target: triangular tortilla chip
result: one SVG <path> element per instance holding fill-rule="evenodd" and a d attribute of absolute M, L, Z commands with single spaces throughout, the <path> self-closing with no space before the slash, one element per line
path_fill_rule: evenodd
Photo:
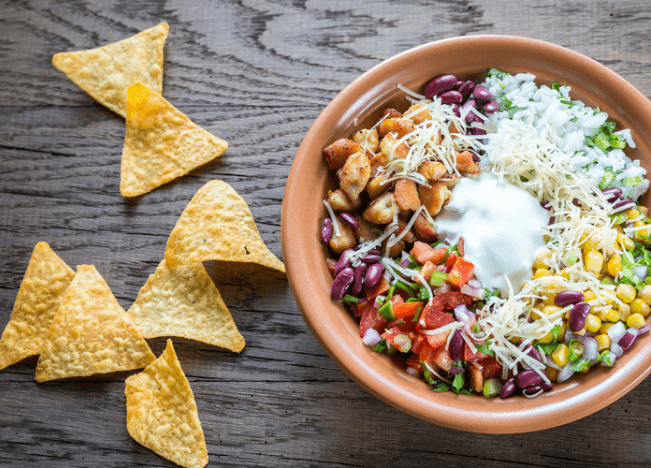
<path fill-rule="evenodd" d="M 188 381 L 183 372 L 173 347 L 172 341 L 168 339 L 166 349 L 159 358 L 141 372 L 126 379 L 125 388 L 127 411 L 127 428 L 129 433 L 137 442 L 165 458 L 179 465 L 190 468 L 203 468 L 208 462 L 208 454 L 195 400 Z"/>
<path fill-rule="evenodd" d="M 270 252 L 262 240 L 256 226 L 252 215 L 246 203 L 228 183 L 215 180 L 204 185 L 194 196 L 186 207 L 169 237 L 165 253 L 165 259 L 170 266 L 193 263 L 210 260 L 237 262 L 252 262 L 283 272 L 285 268 L 282 262 Z"/>
<path fill-rule="evenodd" d="M 47 243 L 39 242 L 34 249 L 18 293 L 10 319 L 0 339 L 0 370 L 30 356 L 40 354 L 41 350 L 46 339 L 47 333 L 64 293 L 75 275 L 74 271 L 53 252 Z"/>
<path fill-rule="evenodd" d="M 74 278 L 63 297 L 51 325 L 36 368 L 36 380 L 40 382 L 54 379 L 136 369 L 144 367 L 153 361 L 155 357 L 146 342 L 117 301 L 102 277 L 92 265 L 80 265 Z"/>
<path fill-rule="evenodd" d="M 222 155 L 228 147 L 228 143 L 214 136 L 191 121 L 159 94 L 151 90 L 141 83 L 136 83 L 127 89 L 127 108 L 126 131 L 122 156 L 120 192 L 125 197 L 138 196 L 148 192 L 161 185 L 186 174 L 192 170 Z"/>
<path fill-rule="evenodd" d="M 158 266 L 154 275 L 150 275 L 148 281 L 141 289 L 135 302 L 128 311 L 129 316 L 145 338 L 152 338 L 164 336 L 176 336 L 199 341 L 238 352 L 242 350 L 245 344 L 220 293 L 212 281 L 201 262 L 172 268 L 163 260 Z"/>
<path fill-rule="evenodd" d="M 123 117 L 126 117 L 126 88 L 137 82 L 141 82 L 158 93 L 162 93 L 163 49 L 169 30 L 167 23 L 160 24 L 123 40 L 94 49 L 60 53 L 53 55 L 52 64 L 64 73 L 75 83 L 100 103 Z"/>

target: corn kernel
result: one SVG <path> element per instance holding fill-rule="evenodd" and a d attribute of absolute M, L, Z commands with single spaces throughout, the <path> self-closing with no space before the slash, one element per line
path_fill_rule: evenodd
<path fill-rule="evenodd" d="M 533 266 L 534 266 L 535 269 L 546 269 L 550 267 L 544 262 L 547 260 L 551 258 L 552 254 L 551 250 L 547 249 L 543 249 L 545 250 L 540 251 L 537 256 Z"/>
<path fill-rule="evenodd" d="M 599 333 L 602 334 L 606 334 L 609 328 L 616 324 L 612 323 L 603 323 L 599 330 Z"/>
<path fill-rule="evenodd" d="M 602 252 L 592 251 L 587 251 L 584 255 L 584 269 L 589 272 L 593 273 L 595 275 L 599 275 L 604 262 L 604 258 Z"/>
<path fill-rule="evenodd" d="M 626 304 L 622 304 L 618 306 L 618 309 L 620 313 L 620 320 L 625 321 L 626 321 L 631 314 L 631 310 L 630 305 Z"/>
<path fill-rule="evenodd" d="M 630 304 L 632 314 L 639 314 L 646 318 L 651 314 L 651 307 L 645 302 L 641 299 L 638 298 L 633 300 Z"/>
<path fill-rule="evenodd" d="M 620 284 L 617 286 L 616 293 L 617 297 L 623 302 L 627 304 L 631 303 L 636 297 L 636 292 L 635 287 L 629 284 Z"/>
<path fill-rule="evenodd" d="M 634 313 L 628 318 L 627 322 L 627 326 L 633 328 L 637 329 L 642 328 L 645 324 L 645 319 L 642 315 L 638 313 Z"/>
<path fill-rule="evenodd" d="M 603 291 L 599 297 L 603 303 L 610 305 L 614 304 L 614 299 L 610 290 L 608 293 L 604 293 Z"/>
<path fill-rule="evenodd" d="M 636 231 L 635 230 L 634 237 L 636 239 L 642 239 L 642 236 L 647 237 L 648 237 L 650 233 L 651 225 L 648 225 L 641 221 L 637 221 L 633 223 L 635 227 L 640 227 L 649 226 L 645 229 L 640 229 Z"/>
<path fill-rule="evenodd" d="M 635 247 L 635 243 L 627 236 L 621 233 L 617 235 L 617 243 L 623 247 L 624 249 L 629 250 L 633 249 Z"/>
<path fill-rule="evenodd" d="M 553 305 L 549 304 L 551 305 L 544 305 L 541 310 L 542 314 L 548 316 L 553 314 L 561 310 L 561 307 L 555 306 L 557 305 Z M 535 320 L 542 318 L 541 314 L 536 311 L 532 311 L 532 318 Z"/>
<path fill-rule="evenodd" d="M 562 269 L 559 271 L 559 275 L 565 279 L 568 280 L 570 279 L 570 274 L 566 269 Z"/>
<path fill-rule="evenodd" d="M 587 302 L 594 300 L 596 297 L 595 293 L 592 290 L 588 290 L 584 292 L 584 301 Z"/>
<path fill-rule="evenodd" d="M 610 275 L 614 277 L 623 270 L 622 262 L 622 258 L 619 254 L 615 254 L 609 259 L 607 268 Z"/>
<path fill-rule="evenodd" d="M 648 285 L 643 286 L 639 292 L 638 293 L 638 297 L 645 301 L 646 303 L 651 305 L 651 284 L 646 284 Z"/>
<path fill-rule="evenodd" d="M 562 338 L 563 337 L 565 336 L 566 330 L 566 322 L 562 322 L 560 325 L 560 329 L 558 333 L 558 336 Z"/>
<path fill-rule="evenodd" d="M 625 213 L 628 219 L 634 219 L 640 216 L 640 212 L 636 209 L 630 209 L 625 212 Z"/>
<path fill-rule="evenodd" d="M 585 241 L 581 247 L 581 248 L 585 254 L 591 251 L 595 251 L 596 249 L 596 241 L 591 237 Z"/>
<path fill-rule="evenodd" d="M 543 337 L 537 340 L 540 344 L 541 343 L 545 344 L 554 341 L 555 337 L 553 333 L 550 332 Z"/>
<path fill-rule="evenodd" d="M 559 344 L 551 354 L 552 358 L 556 365 L 560 366 L 564 366 L 569 360 L 569 348 L 564 344 Z"/>
<path fill-rule="evenodd" d="M 556 313 L 561 310 L 561 307 L 554 305 L 547 305 L 543 307 L 542 312 L 546 315 L 551 315 Z"/>
<path fill-rule="evenodd" d="M 535 320 L 539 320 L 541 319 L 543 315 L 541 310 L 538 308 L 532 308 L 531 311 L 531 319 L 535 321 Z"/>
<path fill-rule="evenodd" d="M 589 314 L 586 318 L 586 319 L 584 327 L 588 332 L 597 332 L 601 326 L 601 322 L 600 318 L 592 314 Z"/>
<path fill-rule="evenodd" d="M 541 295 L 543 299 L 543 304 L 548 305 L 554 305 L 554 300 L 557 294 L 558 293 L 541 293 Z"/>
<path fill-rule="evenodd" d="M 619 321 L 621 316 L 619 312 L 611 308 L 611 309 L 607 310 L 605 315 L 604 316 L 605 321 L 610 322 L 617 322 Z"/>
<path fill-rule="evenodd" d="M 601 333 L 603 334 L 596 335 L 595 338 L 597 342 L 598 349 L 599 353 L 605 350 L 610 349 L 611 341 L 611 340 L 610 336 L 606 333 Z"/>
<path fill-rule="evenodd" d="M 552 274 L 550 270 L 545 268 L 539 268 L 535 271 L 534 275 L 534 279 L 535 279 L 546 276 L 551 276 Z"/>
<path fill-rule="evenodd" d="M 546 367 L 545 369 L 545 373 L 549 380 L 553 382 L 557 381 L 558 376 L 559 372 L 557 369 L 550 367 Z"/>

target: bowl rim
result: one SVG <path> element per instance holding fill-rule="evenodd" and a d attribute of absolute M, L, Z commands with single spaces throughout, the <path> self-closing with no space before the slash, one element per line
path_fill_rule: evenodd
<path fill-rule="evenodd" d="M 364 109 L 356 105 L 356 100 L 362 100 L 378 86 L 378 76 L 407 67 L 420 57 L 449 51 L 459 47 L 506 47 L 515 54 L 555 62 L 561 60 L 573 62 L 572 68 L 587 76 L 585 89 L 598 97 L 600 89 L 614 89 L 610 102 L 619 123 L 644 137 L 651 136 L 651 124 L 641 125 L 643 115 L 651 115 L 651 102 L 637 89 L 609 68 L 576 51 L 541 40 L 509 35 L 478 35 L 443 39 L 406 50 L 374 66 L 345 87 L 324 109 L 308 131 L 298 150 L 287 180 L 281 212 L 281 242 L 289 283 L 297 305 L 313 335 L 338 366 L 362 387 L 380 399 L 405 413 L 442 426 L 471 432 L 494 433 L 519 433 L 545 429 L 565 424 L 594 413 L 622 396 L 639 384 L 651 371 L 651 353 L 628 353 L 610 369 L 602 370 L 595 383 L 588 386 L 574 379 L 542 397 L 530 400 L 521 396 L 516 403 L 508 403 L 514 399 L 486 399 L 476 396 L 428 393 L 423 392 L 414 378 L 403 372 L 381 372 L 373 369 L 389 366 L 387 357 L 373 352 L 363 345 L 357 332 L 357 346 L 346 333 L 347 322 L 339 314 L 322 313 L 329 307 L 315 298 L 314 291 L 309 285 L 314 265 L 306 261 L 306 252 L 314 251 L 318 231 L 304 235 L 314 237 L 309 242 L 294 234 L 292 228 L 305 213 L 295 214 L 299 201 L 294 193 L 306 190 L 300 173 L 308 159 L 314 157 L 312 142 L 323 126 L 354 117 Z M 651 154 L 645 140 L 637 136 L 636 143 L 645 157 Z M 651 342 L 647 335 L 639 340 L 646 349 L 651 352 Z M 350 347 L 342 348 L 341 344 L 347 340 Z M 630 124 L 631 120 L 639 123 L 634 129 Z M 473 398 L 478 400 L 470 403 L 464 399 Z M 340 336 L 332 330 L 342 332 L 344 336 Z"/>

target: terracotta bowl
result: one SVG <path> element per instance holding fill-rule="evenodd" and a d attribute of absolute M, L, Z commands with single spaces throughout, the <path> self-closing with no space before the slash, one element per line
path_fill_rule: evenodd
<path fill-rule="evenodd" d="M 282 249 L 292 292 L 310 330 L 336 363 L 361 386 L 382 400 L 408 414 L 439 425 L 467 431 L 490 433 L 515 433 L 539 430 L 565 424 L 595 412 L 624 395 L 643 380 L 651 371 L 651 334 L 645 335 L 610 368 L 597 366 L 588 373 L 577 376 L 534 399 L 518 396 L 505 399 L 432 392 L 427 384 L 398 368 L 385 356 L 372 351 L 361 342 L 356 319 L 344 307 L 330 302 L 329 293 L 332 277 L 325 266 L 326 248 L 319 242 L 319 231 L 325 212 L 322 202 L 332 182 L 322 158 L 322 149 L 336 139 L 349 136 L 358 129 L 371 126 L 388 105 L 403 111 L 409 106 L 397 84 L 421 92 L 425 83 L 437 75 L 450 73 L 465 78 L 480 78 L 491 66 L 510 73 L 531 72 L 543 83 L 565 82 L 572 87 L 572 97 L 607 112 L 620 128 L 630 128 L 638 148 L 626 150 L 632 158 L 640 159 L 644 167 L 649 170 L 651 131 L 651 103 L 629 83 L 608 68 L 581 54 L 553 44 L 527 38 L 503 36 L 475 36 L 438 41 L 406 51 L 370 69 L 347 87 L 327 106 L 308 132 L 297 154 L 287 181 L 282 210 Z"/>

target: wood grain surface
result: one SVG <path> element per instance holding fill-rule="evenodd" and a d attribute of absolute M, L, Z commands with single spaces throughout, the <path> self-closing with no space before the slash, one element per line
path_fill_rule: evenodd
<path fill-rule="evenodd" d="M 230 183 L 249 204 L 265 243 L 280 258 L 280 214 L 285 182 L 295 154 L 307 130 L 330 100 L 362 72 L 401 51 L 433 40 L 474 34 L 512 34 L 547 40 L 588 55 L 622 75 L 647 96 L 651 96 L 651 5 L 648 1 L 482 0 L 257 1 L 253 0 L 82 1 L 8 0 L 0 1 L 0 329 L 7 322 L 32 250 L 37 241 L 46 241 L 70 265 L 94 263 L 126 309 L 162 258 L 168 235 L 191 196 L 207 181 L 217 178 Z M 625 397 L 585 419 L 553 429 L 520 435 L 498 436 L 467 433 L 435 426 L 406 415 L 381 402 L 356 385 L 328 357 L 306 327 L 284 278 L 264 279 L 208 265 L 248 345 L 239 356 L 193 342 L 175 342 L 179 358 L 195 394 L 212 466 L 303 466 L 578 467 L 651 466 L 651 379 L 647 379 Z M 231 144 L 225 156 L 136 200 L 126 200 L 119 195 L 120 160 L 125 121 L 94 101 L 50 64 L 53 53 L 95 47 L 130 36 L 163 20 L 172 27 L 165 47 L 164 96 L 194 121 Z M 34 380 L 34 358 L 0 371 L 0 467 L 141 467 L 175 466 L 136 443 L 126 431 L 124 379 L 132 373 L 37 384 Z M 164 339 L 149 340 L 156 356 L 164 349 Z"/>

